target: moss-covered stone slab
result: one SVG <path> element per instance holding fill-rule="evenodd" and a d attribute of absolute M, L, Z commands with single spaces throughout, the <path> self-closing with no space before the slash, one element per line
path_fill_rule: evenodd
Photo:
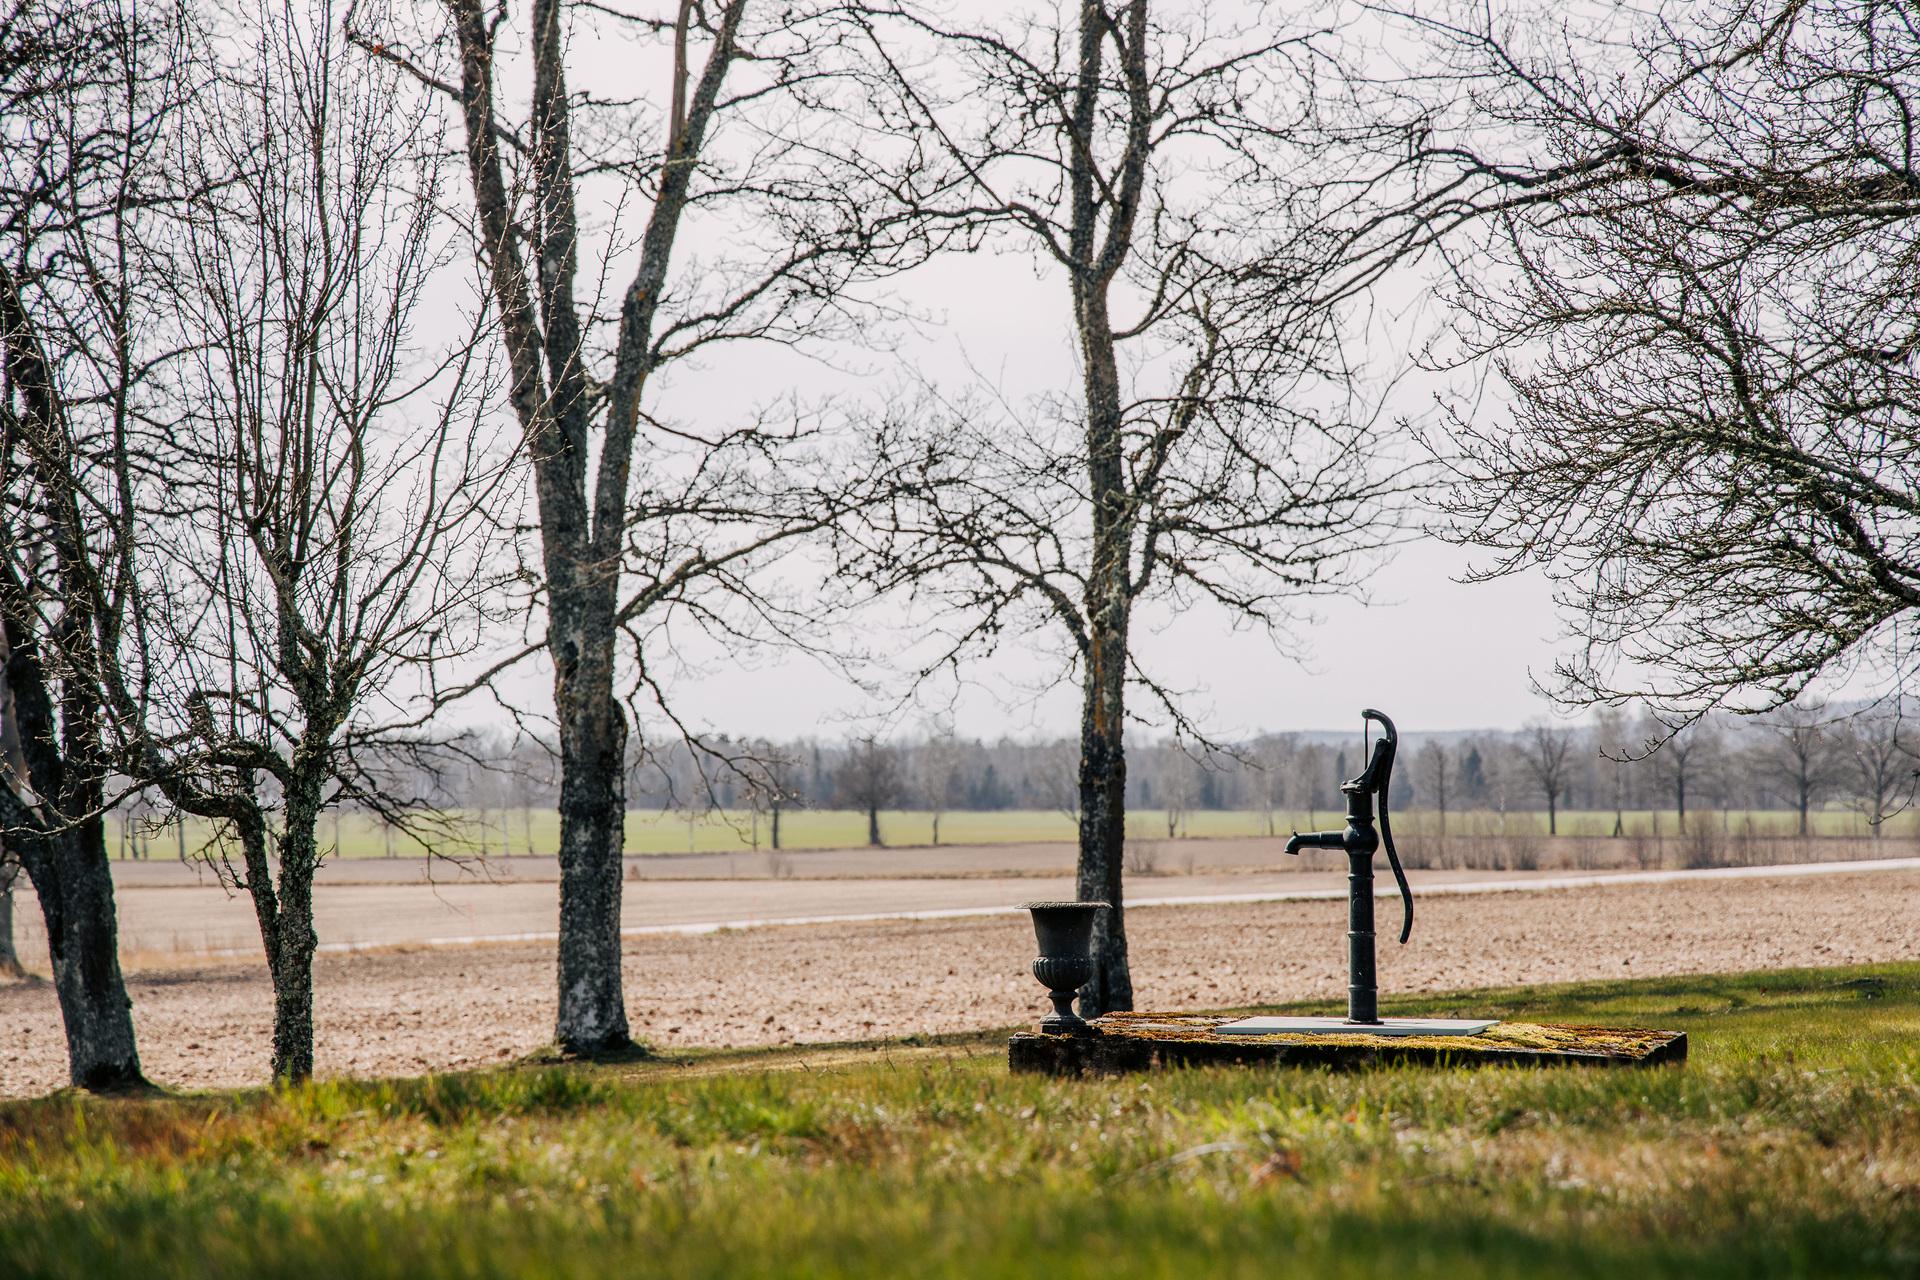
<path fill-rule="evenodd" d="M 1424 1037 L 1330 1034 L 1220 1035 L 1213 1029 L 1234 1019 L 1226 1015 L 1112 1013 L 1091 1022 L 1089 1033 L 1077 1035 L 1016 1034 L 1009 1043 L 1009 1064 L 1012 1071 L 1072 1075 L 1138 1072 L 1170 1066 L 1247 1065 L 1313 1066 L 1346 1069 L 1402 1064 L 1429 1066 L 1521 1065 L 1650 1066 L 1685 1062 L 1688 1040 L 1684 1032 L 1634 1028 L 1502 1022 L 1477 1035 Z"/>

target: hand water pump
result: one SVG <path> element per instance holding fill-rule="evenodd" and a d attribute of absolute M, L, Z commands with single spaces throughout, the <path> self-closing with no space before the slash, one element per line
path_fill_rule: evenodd
<path fill-rule="evenodd" d="M 1389 808 L 1389 793 L 1399 737 L 1392 719 L 1376 709 L 1363 710 L 1363 724 L 1377 721 L 1383 732 L 1361 774 L 1340 784 L 1348 803 L 1344 830 L 1292 834 L 1284 850 L 1295 855 L 1303 848 L 1339 849 L 1346 853 L 1349 862 L 1348 947 L 1348 1018 L 1314 1017 L 1255 1017 L 1219 1025 L 1214 1031 L 1224 1034 L 1277 1034 L 1332 1033 L 1391 1035 L 1458 1035 L 1478 1033 L 1493 1025 L 1492 1019 L 1380 1019 L 1378 1008 L 1374 920 L 1374 854 L 1384 846 L 1402 904 L 1401 944 L 1408 942 L 1414 918 L 1411 891 L 1392 836 Z M 1378 831 L 1374 828 L 1377 797 Z"/>
<path fill-rule="evenodd" d="M 1363 722 L 1374 721 L 1382 725 L 1382 737 L 1374 746 L 1371 758 L 1361 774 L 1340 784 L 1347 801 L 1346 826 L 1343 830 L 1292 834 L 1284 850 L 1296 856 L 1302 847 L 1342 849 L 1349 859 L 1349 927 L 1347 935 L 1349 971 L 1348 1023 L 1379 1025 L 1375 951 L 1373 855 L 1383 844 L 1400 894 L 1403 914 L 1400 943 L 1407 943 L 1414 919 L 1411 892 L 1391 834 L 1389 794 L 1398 741 L 1397 731 L 1391 719 L 1376 709 L 1362 711 Z M 1375 831 L 1375 796 L 1378 800 L 1379 832 Z"/>

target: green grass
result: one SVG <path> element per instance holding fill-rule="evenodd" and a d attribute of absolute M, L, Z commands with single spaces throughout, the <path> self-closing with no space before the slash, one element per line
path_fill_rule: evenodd
<path fill-rule="evenodd" d="M 1502 991 L 1396 1003 L 1396 1010 L 1487 1010 L 1514 1017 L 1681 1027 L 1694 1041 L 1687 1067 L 1655 1070 L 1207 1070 L 1081 1082 L 1007 1076 L 997 1036 L 860 1051 L 766 1052 L 607 1068 L 540 1066 L 393 1082 L 330 1082 L 290 1091 L 132 1101 L 62 1097 L 0 1106 L 0 1253 L 7 1276 L 630 1276 L 1201 1277 L 1205 1276 L 1654 1277 L 1896 1276 L 1920 1274 L 1920 964 Z"/>
<path fill-rule="evenodd" d="M 689 817 L 683 812 L 640 811 L 627 814 L 624 845 L 628 854 L 765 851 L 771 844 L 767 818 L 744 811 L 717 811 Z M 558 814 L 547 808 L 465 812 L 454 837 L 436 845 L 437 851 L 459 854 L 553 854 L 558 844 Z M 1075 840 L 1075 823 L 1065 812 L 1043 811 L 948 812 L 940 816 L 941 844 L 999 844 Z M 791 850 L 859 847 L 868 840 L 864 813 L 833 810 L 796 810 L 782 815 L 782 846 Z M 322 821 L 321 842 L 344 858 L 419 857 L 421 847 L 403 836 L 390 834 L 367 815 L 348 813 Z M 1176 815 L 1174 830 L 1179 838 L 1249 837 L 1269 835 L 1268 814 L 1251 810 L 1196 810 Z M 116 821 L 108 838 L 112 857 L 131 856 L 134 841 L 145 838 L 148 857 L 173 859 L 181 848 L 196 852 L 212 835 L 209 825 L 189 820 L 182 839 L 171 826 L 147 832 L 135 821 L 123 841 Z M 1450 813 L 1447 831 L 1465 836 L 1546 835 L 1545 813 Z M 1715 810 L 1689 817 L 1728 831 L 1777 836 L 1792 836 L 1798 818 L 1787 812 Z M 889 810 L 880 815 L 884 843 L 907 849 L 933 844 L 931 813 Z M 1871 831 L 1857 813 L 1836 808 L 1811 815 L 1814 835 L 1865 838 Z M 1559 814 L 1560 835 L 1602 837 L 1613 832 L 1613 812 L 1570 811 Z M 1127 815 L 1130 839 L 1164 840 L 1168 830 L 1165 810 L 1134 810 Z M 1337 813 L 1275 812 L 1270 828 L 1279 833 L 1339 825 Z M 1672 812 L 1634 811 L 1624 815 L 1628 834 L 1677 834 Z M 1891 840 L 1911 841 L 1920 834 L 1920 813 L 1908 812 L 1890 819 L 1883 832 Z M 1396 826 L 1410 836 L 1437 831 L 1434 814 L 1417 809 L 1396 815 Z"/>

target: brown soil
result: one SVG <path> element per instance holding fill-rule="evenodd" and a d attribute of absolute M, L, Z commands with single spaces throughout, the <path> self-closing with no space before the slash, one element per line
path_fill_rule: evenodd
<path fill-rule="evenodd" d="M 1391 1012 L 1393 993 L 1502 984 L 1920 959 L 1920 872 L 1615 886 L 1428 900 L 1409 947 L 1381 946 L 1382 1005 Z M 1025 968 L 1033 950 L 1030 927 L 1018 916 L 768 928 L 695 937 L 630 938 L 625 950 L 628 1003 L 636 1034 L 667 1047 L 788 1044 L 1008 1026 L 1038 1017 L 1044 996 Z M 530 943 L 322 956 L 318 966 L 318 1060 L 321 1074 L 403 1074 L 500 1062 L 536 1050 L 548 1040 L 553 1004 L 551 945 Z M 1193 1010 L 1343 995 L 1343 902 L 1319 902 L 1143 909 L 1129 913 L 1136 991 L 1144 1008 Z M 197 1088 L 258 1083 L 267 1071 L 268 985 L 255 963 L 236 961 L 151 967 L 130 980 L 144 1061 L 151 1077 L 170 1086 Z M 0 1095 L 35 1094 L 64 1084 L 63 1036 L 49 985 L 0 984 Z"/>

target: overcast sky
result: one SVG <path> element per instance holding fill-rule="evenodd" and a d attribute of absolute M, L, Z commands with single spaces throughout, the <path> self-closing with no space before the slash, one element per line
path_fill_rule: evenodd
<path fill-rule="evenodd" d="M 1222 612 L 1203 608 L 1172 619 L 1162 610 L 1144 609 L 1137 642 L 1159 679 L 1189 691 L 1210 730 L 1228 736 L 1263 730 L 1331 729 L 1357 725 L 1362 706 L 1378 706 L 1410 730 L 1516 727 L 1550 711 L 1531 686 L 1530 673 L 1548 673 L 1560 646 L 1549 584 L 1536 575 L 1471 586 L 1457 580 L 1470 561 L 1467 552 L 1430 538 L 1409 543 L 1366 578 L 1371 604 L 1339 599 L 1302 602 L 1304 662 L 1284 657 L 1264 632 L 1235 631 Z M 946 386 L 985 376 L 1014 397 L 1047 388 L 1073 388 L 1078 378 L 1063 288 L 1023 258 L 983 253 L 920 273 L 899 288 L 935 306 L 936 321 L 906 343 L 898 359 Z M 764 653 L 739 663 L 702 653 L 703 674 L 675 682 L 677 706 L 686 715 L 724 731 L 780 738 L 883 726 L 892 704 L 867 696 L 842 676 L 809 658 Z M 973 665 L 952 709 L 959 732 L 971 736 L 1069 734 L 1077 729 L 1078 695 L 1072 688 L 1043 688 L 1059 667 L 1054 650 L 1029 643 Z M 696 420 L 839 381 L 789 356 L 739 353 L 714 361 L 697 375 L 678 374 L 663 391 L 662 410 Z M 916 709 L 893 713 L 892 724 L 912 732 L 926 713 L 944 710 L 953 691 L 941 686 Z M 1393 412 L 1430 413 L 1435 388 L 1430 384 L 1394 391 Z M 872 370 L 871 382 L 885 387 L 899 379 L 890 359 L 847 353 L 847 364 Z"/>
<path fill-rule="evenodd" d="M 1554 664 L 1559 629 L 1545 580 L 1528 576 L 1473 586 L 1457 581 L 1469 558 L 1459 549 L 1428 539 L 1407 545 L 1367 577 L 1368 604 L 1345 600 L 1303 601 L 1297 660 L 1282 655 L 1264 633 L 1235 631 L 1220 613 L 1200 608 L 1173 619 L 1164 609 L 1143 608 L 1136 626 L 1138 647 L 1159 680 L 1185 691 L 1208 729 L 1222 735 L 1355 726 L 1362 706 L 1379 706 L 1409 730 L 1516 727 L 1549 711 L 1530 683 Z M 1026 256 L 985 253 L 942 261 L 892 285 L 899 298 L 932 317 L 890 357 L 850 350 L 832 353 L 841 370 L 829 370 L 781 351 L 720 348 L 699 370 L 676 369 L 650 389 L 650 412 L 704 428 L 792 395 L 863 396 L 906 380 L 905 369 L 950 391 L 985 378 L 1012 402 L 1043 391 L 1075 391 L 1078 378 L 1063 283 Z M 684 655 L 698 670 L 671 681 L 676 711 L 696 724 L 734 733 L 778 738 L 882 729 L 916 731 L 926 715 L 950 708 L 961 734 L 1060 735 L 1075 731 L 1079 712 L 1077 690 L 1053 683 L 1061 665 L 1052 647 L 1018 643 L 967 669 L 965 687 L 933 689 L 919 706 L 901 709 L 810 658 L 767 652 L 741 656 L 690 640 Z M 647 77 L 644 61 L 659 53 L 575 38 L 573 88 L 596 80 L 610 96 Z M 1388 402 L 1392 414 L 1431 413 L 1436 386 L 1403 385 Z M 542 664 L 512 678 L 516 699 L 544 703 L 550 677 Z M 724 252 L 725 228 L 692 229 L 682 244 L 695 255 Z M 1421 280 L 1396 284 L 1396 307 L 1410 311 L 1423 295 Z M 1404 338 L 1388 336 L 1369 354 L 1383 370 Z M 1401 325 L 1407 335 L 1431 323 L 1430 315 Z"/>

